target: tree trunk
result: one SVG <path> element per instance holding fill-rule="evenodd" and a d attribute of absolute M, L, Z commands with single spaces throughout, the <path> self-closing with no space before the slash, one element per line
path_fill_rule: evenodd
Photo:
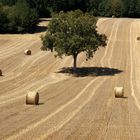
<path fill-rule="evenodd" d="M 73 64 L 73 68 L 74 74 L 76 72 L 77 68 L 77 55 L 74 55 L 73 58 L 74 59 Z"/>

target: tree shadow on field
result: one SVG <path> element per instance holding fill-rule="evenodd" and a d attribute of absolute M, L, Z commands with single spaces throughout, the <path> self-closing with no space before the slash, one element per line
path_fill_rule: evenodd
<path fill-rule="evenodd" d="M 48 28 L 46 27 L 48 26 L 37 26 L 35 31 L 33 32 L 36 33 L 46 32 Z"/>
<path fill-rule="evenodd" d="M 113 68 L 101 67 L 84 67 L 76 68 L 78 69 L 74 72 L 73 68 L 71 67 L 65 67 L 63 68 L 59 71 L 56 73 L 63 73 L 72 75 L 76 77 L 80 77 L 93 76 L 112 76 L 116 74 L 118 74 L 124 71 L 117 69 Z"/>
<path fill-rule="evenodd" d="M 35 33 L 39 33 L 46 32 L 48 28 L 47 23 L 45 24 L 47 25 L 43 26 L 39 25 L 37 26 L 35 31 L 33 32 Z M 39 23 L 43 22 L 48 22 L 52 19 L 49 18 L 41 18 L 39 21 Z"/>

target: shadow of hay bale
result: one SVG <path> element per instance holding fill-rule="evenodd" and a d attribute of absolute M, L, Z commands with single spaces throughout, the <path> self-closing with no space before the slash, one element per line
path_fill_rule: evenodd
<path fill-rule="evenodd" d="M 140 40 L 140 37 L 137 37 L 137 40 Z"/>
<path fill-rule="evenodd" d="M 63 68 L 59 71 L 56 73 L 63 73 L 72 75 L 78 77 L 93 76 L 112 76 L 116 74 L 118 74 L 124 71 L 121 70 L 115 69 L 114 68 L 100 67 L 85 67 L 77 68 L 77 69 L 75 72 L 72 67 L 65 67 Z"/>
<path fill-rule="evenodd" d="M 0 76 L 3 76 L 2 71 L 0 68 Z"/>
<path fill-rule="evenodd" d="M 47 26 L 37 26 L 35 31 L 33 32 L 36 33 L 46 32 L 48 28 Z"/>

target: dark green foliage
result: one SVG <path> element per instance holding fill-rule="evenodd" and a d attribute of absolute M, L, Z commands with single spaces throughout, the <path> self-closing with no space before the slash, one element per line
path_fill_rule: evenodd
<path fill-rule="evenodd" d="M 50 17 L 49 4 L 49 0 L 26 0 L 27 2 L 30 6 L 30 8 L 34 8 L 37 12 L 40 17 Z"/>
<path fill-rule="evenodd" d="M 30 8 L 34 8 L 40 17 L 50 17 L 52 13 L 57 13 L 61 11 L 67 11 L 79 9 L 83 11 L 84 12 L 88 12 L 93 15 L 98 16 L 110 16 L 114 15 L 118 17 L 123 17 L 121 16 L 130 17 L 140 17 L 140 0 L 22 0 L 25 1 L 29 4 Z M 0 3 L 4 4 L 2 5 L 6 5 L 10 6 L 15 5 L 15 3 L 19 0 L 0 0 Z"/>
<path fill-rule="evenodd" d="M 116 17 L 121 17 L 123 14 L 123 10 L 124 6 L 123 8 L 124 5 L 122 1 L 123 0 L 102 0 L 102 1 L 99 5 L 99 12 L 101 16 L 106 16 L 111 17 L 112 15 Z"/>
<path fill-rule="evenodd" d="M 131 17 L 136 18 L 140 18 L 140 0 L 123 0 L 124 7 L 123 8 L 123 16 Z"/>
<path fill-rule="evenodd" d="M 93 15 L 98 16 L 110 16 L 114 15 L 117 17 L 123 17 L 121 16 L 130 17 L 140 17 L 140 0 L 66 0 L 44 0 L 47 8 L 50 12 L 51 13 L 62 11 L 67 11 L 71 10 L 80 9 L 84 12 L 86 12 L 86 11 Z"/>
<path fill-rule="evenodd" d="M 40 17 L 50 17 L 52 13 L 56 13 L 62 10 L 63 10 L 65 11 L 69 5 L 66 4 L 70 2 L 63 0 L 26 0 L 29 4 L 31 8 L 35 8 Z M 68 0 L 70 1 L 72 0 Z"/>
<path fill-rule="evenodd" d="M 35 28 L 38 22 L 38 17 L 37 13 L 35 9 L 31 9 L 26 1 L 22 0 L 19 0 L 15 5 L 8 7 L 10 6 L 3 6 L 2 10 L 0 11 L 2 11 L 1 18 L 4 20 L 0 20 L 0 24 L 1 24 L 4 26 L 0 29 L 3 31 L 0 31 L 0 32 L 7 33 L 19 33 L 30 32 L 34 32 L 32 31 L 36 29 Z"/>
<path fill-rule="evenodd" d="M 17 2 L 14 6 L 10 8 L 10 12 L 8 16 L 8 17 L 11 22 L 10 27 L 11 25 L 10 29 L 15 26 L 16 28 L 17 29 L 12 28 L 15 29 L 11 31 L 15 31 L 16 30 L 18 32 L 32 32 L 32 30 L 36 25 L 38 22 L 38 16 L 36 11 L 34 10 L 36 9 L 30 9 L 29 4 L 24 1 L 21 0 Z"/>
<path fill-rule="evenodd" d="M 89 12 L 94 15 L 99 15 L 100 14 L 98 9 L 100 4 L 102 1 L 103 0 L 87 0 L 89 1 L 87 5 L 88 11 Z M 104 1 L 105 1 L 106 0 L 104 0 Z"/>
<path fill-rule="evenodd" d="M 128 16 L 131 17 L 140 17 L 140 1 L 138 0 L 130 0 L 130 2 L 128 3 L 130 3 L 128 11 Z"/>
<path fill-rule="evenodd" d="M 15 4 L 18 0 L 0 0 L 0 3 L 4 4 L 2 5 L 7 5 L 11 6 Z"/>
<path fill-rule="evenodd" d="M 44 37 L 42 37 L 43 45 L 41 49 L 44 50 L 49 50 L 53 51 L 54 49 L 57 53 L 57 57 L 58 56 L 62 57 L 62 55 L 72 55 L 74 59 L 74 68 L 76 68 L 76 61 L 77 57 L 80 52 L 86 52 L 87 56 L 87 59 L 91 58 L 95 52 L 96 52 L 100 45 L 101 46 L 105 46 L 106 44 L 106 36 L 101 34 L 98 34 L 96 25 L 97 21 L 98 20 L 94 17 L 86 13 L 87 14 L 83 14 L 80 10 L 75 10 L 77 11 L 72 11 L 67 13 L 61 12 L 58 14 L 53 15 L 51 22 L 49 24 L 48 31 Z"/>
<path fill-rule="evenodd" d="M 129 8 L 130 4 L 130 0 L 123 0 L 123 6 L 124 4 L 123 9 L 123 16 L 127 17 L 128 15 Z"/>
<path fill-rule="evenodd" d="M 137 0 L 136 9 L 136 15 L 139 19 L 140 15 L 140 0 Z"/>
<path fill-rule="evenodd" d="M 0 5 L 0 32 L 3 33 L 4 33 L 5 29 L 6 31 L 8 24 L 7 26 L 8 21 L 6 13 L 3 11 L 3 8 L 1 4 Z"/>
<path fill-rule="evenodd" d="M 0 0 L 1 5 L 0 8 L 0 33 L 10 32 L 13 33 L 33 32 L 35 30 L 35 26 L 37 25 L 39 17 L 51 17 L 51 15 L 55 13 L 59 13 L 61 11 L 67 12 L 67 11 L 79 9 L 83 11 L 84 13 L 88 11 L 91 15 L 98 16 L 105 16 L 110 17 L 113 15 L 116 17 L 125 17 L 140 18 L 140 0 Z"/>

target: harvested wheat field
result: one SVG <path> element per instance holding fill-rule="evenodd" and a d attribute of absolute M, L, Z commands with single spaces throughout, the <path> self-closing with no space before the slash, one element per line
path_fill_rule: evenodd
<path fill-rule="evenodd" d="M 71 67 L 73 62 L 71 57 L 55 58 L 53 53 L 40 51 L 41 43 L 40 35 L 45 33 L 43 32 L 39 32 L 35 34 L 15 35 L 0 35 L 0 68 L 2 71 L 2 76 L 0 76 L 0 139 L 3 140 L 140 140 L 140 42 L 136 39 L 140 34 L 140 20 L 136 19 L 106 18 L 98 20 L 98 28 L 99 32 L 104 33 L 108 36 L 108 43 L 106 48 L 100 48 L 96 53 L 93 59 L 86 61 L 84 52 L 78 56 L 78 67 L 85 71 L 79 75 L 73 76 L 63 69 L 63 71 L 61 68 Z M 39 95 L 39 105 L 26 105 L 26 95 L 28 91 L 38 91 Z M 124 96 L 121 98 L 115 98 L 114 87 L 124 87 Z M 32 52 L 32 55 L 25 55 L 24 51 L 29 48 Z M 45 25 L 45 20 L 42 25 Z"/>

